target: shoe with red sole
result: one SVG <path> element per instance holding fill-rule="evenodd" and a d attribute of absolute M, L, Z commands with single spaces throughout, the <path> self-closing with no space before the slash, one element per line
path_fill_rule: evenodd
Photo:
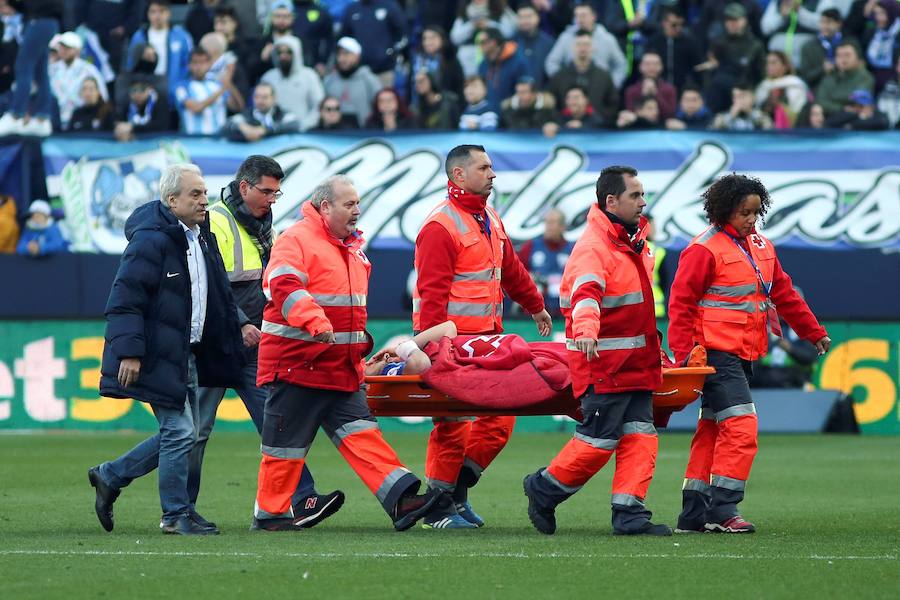
<path fill-rule="evenodd" d="M 705 523 L 705 530 L 716 533 L 722 533 L 743 534 L 755 532 L 755 526 L 739 515 L 737 515 L 726 520 L 720 523 Z"/>

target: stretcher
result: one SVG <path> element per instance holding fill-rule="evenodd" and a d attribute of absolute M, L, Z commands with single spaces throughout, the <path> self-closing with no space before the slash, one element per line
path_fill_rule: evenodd
<path fill-rule="evenodd" d="M 547 401 L 519 408 L 502 410 L 487 408 L 459 401 L 426 385 L 420 375 L 401 375 L 397 376 L 366 376 L 368 405 L 375 416 L 439 416 L 566 415 L 576 420 L 581 421 L 579 402 L 574 398 L 570 386 Z M 654 412 L 671 413 L 682 409 L 700 396 L 706 376 L 715 372 L 714 368 L 705 366 L 663 369 L 663 382 L 653 393 Z"/>

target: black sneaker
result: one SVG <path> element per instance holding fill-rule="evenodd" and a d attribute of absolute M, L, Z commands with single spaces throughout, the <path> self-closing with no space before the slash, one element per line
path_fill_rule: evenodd
<path fill-rule="evenodd" d="M 173 519 L 164 519 L 161 528 L 163 534 L 186 535 L 217 535 L 220 533 L 218 529 L 214 528 L 205 527 L 194 521 L 190 515 L 182 515 Z"/>
<path fill-rule="evenodd" d="M 702 520 L 698 521 L 679 517 L 673 533 L 680 534 L 686 534 L 705 533 L 705 521 Z"/>
<path fill-rule="evenodd" d="M 99 472 L 99 465 L 89 469 L 88 476 L 91 486 L 95 488 L 95 511 L 99 521 L 103 528 L 108 532 L 112 531 L 114 527 L 113 505 L 121 491 L 112 487 L 105 483 Z"/>
<path fill-rule="evenodd" d="M 292 518 L 278 518 L 260 519 L 253 517 L 250 529 L 252 531 L 266 531 L 270 532 L 287 531 L 301 531 L 305 527 Z"/>
<path fill-rule="evenodd" d="M 661 536 L 671 536 L 673 533 L 672 529 L 667 525 L 663 524 L 654 524 L 648 521 L 640 528 L 633 530 L 614 530 L 613 535 L 638 535 Z"/>
<path fill-rule="evenodd" d="M 394 509 L 392 515 L 394 526 L 397 531 L 404 531 L 410 528 L 421 518 L 428 513 L 431 508 L 444 494 L 441 490 L 433 488 L 429 488 L 425 494 L 401 497 Z"/>
<path fill-rule="evenodd" d="M 338 511 L 342 506 L 345 500 L 345 496 L 342 491 L 338 490 L 328 494 L 322 495 L 318 494 L 314 494 L 304 499 L 297 505 L 293 506 L 294 518 L 294 522 L 305 528 L 311 528 Z"/>
<path fill-rule="evenodd" d="M 555 509 L 543 506 L 538 502 L 537 498 L 530 493 L 528 484 L 530 479 L 538 474 L 532 474 L 525 477 L 523 481 L 523 486 L 524 492 L 528 500 L 528 505 L 527 514 L 534 527 L 540 532 L 544 534 L 550 535 L 554 534 L 556 530 Z"/>

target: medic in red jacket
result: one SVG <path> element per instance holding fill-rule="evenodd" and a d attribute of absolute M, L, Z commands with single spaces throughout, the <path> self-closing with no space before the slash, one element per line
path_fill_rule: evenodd
<path fill-rule="evenodd" d="M 768 192 L 759 180 L 732 173 L 718 180 L 704 194 L 704 208 L 711 225 L 682 252 L 670 294 L 668 339 L 677 364 L 683 361 L 695 344 L 707 347 L 709 365 L 716 368 L 716 374 L 707 378 L 703 390 L 701 415 L 692 444 L 683 487 L 683 507 L 675 533 L 706 531 L 730 533 L 752 533 L 756 528 L 740 516 L 737 505 L 742 499 L 757 448 L 757 418 L 748 383 L 752 374 L 751 362 L 767 354 L 769 329 L 780 336 L 779 315 L 803 338 L 816 345 L 820 356 L 829 349 L 831 341 L 780 265 L 772 242 L 757 232 L 754 226 L 771 205 Z"/>

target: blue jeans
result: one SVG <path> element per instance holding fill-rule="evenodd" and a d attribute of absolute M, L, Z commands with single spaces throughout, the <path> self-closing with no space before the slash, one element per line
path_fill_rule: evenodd
<path fill-rule="evenodd" d="M 55 18 L 41 18 L 28 21 L 25 27 L 21 46 L 19 48 L 15 63 L 15 87 L 10 112 L 19 119 L 26 114 L 33 81 L 37 88 L 36 104 L 33 112 L 36 117 L 49 118 L 51 111 L 51 102 L 55 101 L 51 93 L 48 74 L 49 42 L 59 31 L 59 23 Z"/>
<path fill-rule="evenodd" d="M 226 392 L 226 388 L 200 388 L 198 393 L 199 405 L 198 435 L 196 444 L 190 456 L 190 467 L 191 477 L 189 478 L 188 489 L 192 502 L 196 503 L 200 484 L 202 464 L 206 445 L 215 423 L 217 410 Z M 262 433 L 263 417 L 267 394 L 266 390 L 256 386 L 256 382 L 258 363 L 255 349 L 241 373 L 241 385 L 235 389 L 245 406 L 258 432 Z M 310 470 L 304 465 L 299 483 L 292 497 L 292 503 L 295 507 L 305 498 L 315 493 L 314 480 Z"/>
<path fill-rule="evenodd" d="M 198 411 L 197 392 L 197 376 L 195 360 L 191 353 L 188 362 L 188 392 L 183 406 L 178 409 L 150 405 L 159 424 L 159 433 L 145 440 L 121 457 L 100 466 L 100 475 L 108 485 L 117 488 L 125 487 L 133 480 L 150 472 L 158 466 L 160 500 L 164 518 L 176 518 L 190 513 L 193 509 L 193 503 L 188 495 L 189 479 L 189 455 L 195 444 L 197 436 Z"/>

